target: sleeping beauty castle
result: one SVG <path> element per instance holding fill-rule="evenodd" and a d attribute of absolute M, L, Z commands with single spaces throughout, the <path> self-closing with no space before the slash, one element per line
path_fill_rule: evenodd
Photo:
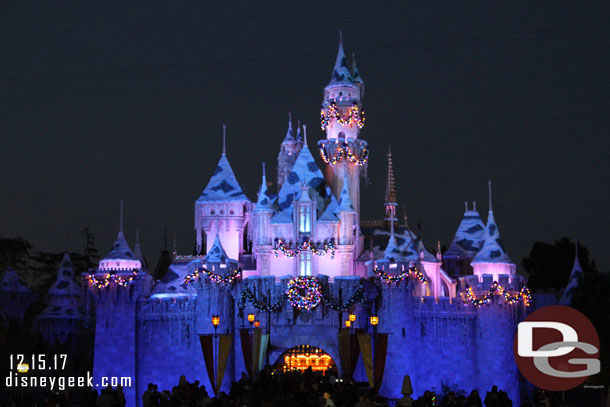
<path fill-rule="evenodd" d="M 64 320 L 83 318 L 89 312 L 95 331 L 93 373 L 95 377 L 132 376 L 132 387 L 125 389 L 128 405 L 140 405 L 147 383 L 157 383 L 160 389 L 171 389 L 183 374 L 190 381 L 199 380 L 211 392 L 229 391 L 231 382 L 245 374 L 254 375 L 267 365 L 281 371 L 310 368 L 362 382 L 382 395 L 405 401 L 430 389 L 448 388 L 487 391 L 494 384 L 508 392 L 510 399 L 519 400 L 520 383 L 512 348 L 517 323 L 523 318 L 530 298 L 524 282 L 502 244 L 491 201 L 491 183 L 487 220 L 483 221 L 474 203 L 467 203 L 455 237 L 443 254 L 437 241 L 427 246 L 418 232 L 410 229 L 404 216 L 399 219 L 392 155 L 388 152 L 385 202 L 377 221 L 364 220 L 360 208 L 360 185 L 367 168 L 370 146 L 361 136 L 366 124 L 363 106 L 365 83 L 353 59 L 349 64 L 341 41 L 329 84 L 324 87 L 320 119 L 324 137 L 316 143 L 308 139 L 306 126 L 289 121 L 286 134 L 279 146 L 277 171 L 262 164 L 258 196 L 248 198 L 241 188 L 224 145 L 217 166 L 194 204 L 195 255 L 172 254 L 170 266 L 159 275 L 147 271 L 138 243 L 133 251 L 125 238 L 122 225 L 112 249 L 95 270 L 83 276 L 87 300 L 66 293 L 53 312 L 44 315 L 47 332 L 52 329 L 53 320 L 64 321 L 56 330 L 69 329 Z M 61 312 L 73 308 L 70 315 Z"/>

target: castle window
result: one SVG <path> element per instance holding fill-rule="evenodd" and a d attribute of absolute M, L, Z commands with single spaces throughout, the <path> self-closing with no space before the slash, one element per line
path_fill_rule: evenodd
<path fill-rule="evenodd" d="M 300 253 L 299 271 L 299 275 L 302 276 L 311 276 L 311 252 L 305 251 L 304 251 Z"/>
<path fill-rule="evenodd" d="M 307 205 L 299 206 L 299 233 L 311 233 L 311 206 Z"/>
<path fill-rule="evenodd" d="M 221 215 L 224 214 L 224 210 L 221 210 L 220 213 Z"/>
<path fill-rule="evenodd" d="M 214 215 L 215 214 L 215 210 L 213 208 L 210 212 L 211 215 Z"/>
<path fill-rule="evenodd" d="M 232 215 L 234 214 L 234 210 L 232 208 L 230 211 L 231 216 Z"/>

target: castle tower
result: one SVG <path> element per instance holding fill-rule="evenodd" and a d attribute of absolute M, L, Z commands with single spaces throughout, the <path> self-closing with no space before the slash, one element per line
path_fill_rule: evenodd
<path fill-rule="evenodd" d="M 269 261 L 272 254 L 272 239 L 271 218 L 273 214 L 272 201 L 268 194 L 266 175 L 265 168 L 265 163 L 263 163 L 263 169 L 261 185 L 259 190 L 257 202 L 252 213 L 252 227 L 254 227 L 253 252 L 256 256 L 257 260 L 257 271 L 260 275 L 269 274 Z"/>
<path fill-rule="evenodd" d="M 368 146 L 366 142 L 358 139 L 360 130 L 364 125 L 364 114 L 361 101 L 365 84 L 353 61 L 351 72 L 348 66 L 341 37 L 335 64 L 330 82 L 325 86 L 321 110 L 321 127 L 326 133 L 326 139 L 318 142 L 322 160 L 327 164 L 326 173 L 326 180 L 338 200 L 343 188 L 344 179 L 348 181 L 351 200 L 359 218 L 359 198 L 361 169 L 366 167 L 368 156 Z"/>
<path fill-rule="evenodd" d="M 278 169 L 277 180 L 278 190 L 280 189 L 286 180 L 303 145 L 302 139 L 300 139 L 300 121 L 297 130 L 297 135 L 295 138 L 292 126 L 291 114 L 289 113 L 288 129 L 285 137 L 281 145 L 280 152 L 278 156 Z"/>
<path fill-rule="evenodd" d="M 111 250 L 100 262 L 97 270 L 91 274 L 84 274 L 85 283 L 95 302 L 96 319 L 95 338 L 94 344 L 95 348 L 93 370 L 93 378 L 95 383 L 100 383 L 101 378 L 116 376 L 116 372 L 121 372 L 122 376 L 132 377 L 132 386 L 124 388 L 127 406 L 135 406 L 137 401 L 135 383 L 137 376 L 137 344 L 136 327 L 137 317 L 136 313 L 138 300 L 149 294 L 152 284 L 152 279 L 148 274 L 143 272 L 141 261 L 137 259 L 126 241 L 123 231 L 123 204 L 121 200 L 121 211 L 119 232 L 116 240 Z"/>
<path fill-rule="evenodd" d="M 385 215 L 384 222 L 386 223 L 386 227 L 390 225 L 391 232 L 393 236 L 394 232 L 394 225 L 397 220 L 396 216 L 397 202 L 397 198 L 393 168 L 391 151 L 389 148 L 387 156 L 388 160 L 388 165 L 386 185 L 385 204 L 384 202 L 385 210 Z"/>
<path fill-rule="evenodd" d="M 504 248 L 501 241 L 499 230 L 495 221 L 492 207 L 491 186 L 491 181 L 489 181 L 489 210 L 486 228 L 484 234 L 483 243 L 481 248 L 472 261 L 473 274 L 480 277 L 485 274 L 493 276 L 493 281 L 499 281 L 499 276 L 502 275 L 514 276 L 516 271 L 516 266 L 511 260 Z"/>
<path fill-rule="evenodd" d="M 243 238 L 245 226 L 250 215 L 251 202 L 244 193 L 232 170 L 226 155 L 225 138 L 226 126 L 223 124 L 223 149 L 221 157 L 214 172 L 202 194 L 195 202 L 195 226 L 197 246 L 197 252 L 202 253 L 202 235 L 205 231 L 207 244 L 206 252 L 211 249 L 214 239 L 217 233 L 230 258 L 239 259 L 239 255 L 243 253 Z"/>
<path fill-rule="evenodd" d="M 347 276 L 352 275 L 353 263 L 353 256 L 354 248 L 356 243 L 355 239 L 354 230 L 357 220 L 357 213 L 352 201 L 349 189 L 349 182 L 345 179 L 341 193 L 338 206 L 334 211 L 335 215 L 339 218 L 339 241 L 337 247 L 337 251 L 341 267 L 341 276 Z"/>
<path fill-rule="evenodd" d="M 453 241 L 442 257 L 443 267 L 450 275 L 457 277 L 472 274 L 472 268 L 470 264 L 473 259 L 482 246 L 485 228 L 485 226 L 476 208 L 476 200 L 473 204 L 473 208 L 469 209 L 467 200 L 465 203 L 465 212 L 456 232 Z"/>

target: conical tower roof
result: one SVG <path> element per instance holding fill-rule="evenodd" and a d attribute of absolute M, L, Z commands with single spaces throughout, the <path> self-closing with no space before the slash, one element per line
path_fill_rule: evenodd
<path fill-rule="evenodd" d="M 475 256 L 471 264 L 484 263 L 496 263 L 513 264 L 510 258 L 504 248 L 500 237 L 500 233 L 494 217 L 491 199 L 491 180 L 489 184 L 490 191 L 489 208 L 487 223 L 484 234 L 482 247 Z"/>
<path fill-rule="evenodd" d="M 388 243 L 384 252 L 384 259 L 392 261 L 406 261 L 405 257 L 404 257 L 402 252 L 399 247 L 397 240 L 394 234 L 391 234 Z"/>
<path fill-rule="evenodd" d="M 8 267 L 3 273 L 0 279 L 0 292 L 30 292 L 29 288 L 24 285 L 21 281 L 16 271 L 12 268 Z"/>
<path fill-rule="evenodd" d="M 201 196 L 197 199 L 196 203 L 221 202 L 250 202 L 245 194 L 236 178 L 231 166 L 226 156 L 225 148 L 224 135 L 225 126 L 223 126 L 223 152 L 215 170 Z"/>
<path fill-rule="evenodd" d="M 214 242 L 212 246 L 206 255 L 203 260 L 204 263 L 223 263 L 228 262 L 229 258 L 224 249 L 221 243 L 218 233 L 215 238 Z"/>
<path fill-rule="evenodd" d="M 147 267 L 143 254 L 140 243 L 139 236 L 139 229 L 137 229 L 136 232 L 136 239 L 134 251 L 134 255 L 136 259 L 140 260 L 141 263 L 143 267 Z"/>
<path fill-rule="evenodd" d="M 289 111 L 289 116 L 288 127 L 286 135 L 283 141 L 283 143 L 291 143 L 295 142 L 296 139 L 295 139 L 293 130 L 292 125 L 291 113 Z"/>
<path fill-rule="evenodd" d="M 559 303 L 563 305 L 571 305 L 572 301 L 573 294 L 573 290 L 579 285 L 581 280 L 583 276 L 583 270 L 578 257 L 578 244 L 576 241 L 575 246 L 575 257 L 571 273 L 570 274 L 568 284 L 565 289 L 561 299 Z"/>
<path fill-rule="evenodd" d="M 255 212 L 268 211 L 272 211 L 272 200 L 268 193 L 265 168 L 265 162 L 262 163 L 263 171 L 261 185 L 259 191 L 256 205 L 254 210 Z"/>
<path fill-rule="evenodd" d="M 323 210 L 326 200 L 326 186 L 324 177 L 307 145 L 306 129 L 304 125 L 304 144 L 297 157 L 290 173 L 281 188 L 278 195 L 278 202 L 279 210 L 282 212 L 292 207 L 293 201 L 299 198 L 301 190 L 301 183 L 305 181 L 310 188 L 312 188 L 315 196 L 311 196 L 317 204 L 319 210 Z"/>
<path fill-rule="evenodd" d="M 341 32 L 340 33 L 340 38 L 338 51 L 332 75 L 331 80 L 328 85 L 352 84 L 353 82 L 350 70 L 348 66 L 347 59 L 344 51 Z"/>
<path fill-rule="evenodd" d="M 443 257 L 447 259 L 472 259 L 478 252 L 482 246 L 485 228 L 485 226 L 475 206 L 470 210 L 466 201 L 464 215 L 459 225 L 453 240 Z"/>
<path fill-rule="evenodd" d="M 64 296 L 80 296 L 80 288 L 74 279 L 73 265 L 70 257 L 68 253 L 65 253 L 60 265 L 56 279 L 52 284 L 48 292 L 49 295 Z"/>
<path fill-rule="evenodd" d="M 328 205 L 321 216 L 319 217 L 318 222 L 338 222 L 339 220 L 335 215 L 335 210 L 338 208 L 339 204 L 337 200 L 331 192 L 330 197 L 331 195 L 330 201 Z"/>
<path fill-rule="evenodd" d="M 355 53 L 352 53 L 352 74 L 351 72 L 353 82 L 356 83 L 362 83 L 364 82 L 358 69 L 356 63 Z"/>

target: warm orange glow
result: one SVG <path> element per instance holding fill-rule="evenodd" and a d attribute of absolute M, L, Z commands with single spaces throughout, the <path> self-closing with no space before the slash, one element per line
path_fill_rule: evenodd
<path fill-rule="evenodd" d="M 322 371 L 323 373 L 328 369 L 333 367 L 333 362 L 330 356 L 320 349 L 311 347 L 308 345 L 300 345 L 285 352 L 283 359 L 284 364 L 283 367 L 283 372 L 298 370 L 304 371 L 309 368 L 315 371 Z"/>
<path fill-rule="evenodd" d="M 349 320 L 350 322 L 354 322 L 356 319 L 356 315 L 354 314 L 349 314 Z"/>
<path fill-rule="evenodd" d="M 379 320 L 377 316 L 371 316 L 370 319 L 370 323 L 373 327 L 374 326 L 378 325 Z"/>
<path fill-rule="evenodd" d="M 345 326 L 346 328 L 350 328 L 351 326 L 351 322 L 350 320 L 346 320 L 345 322 Z"/>
<path fill-rule="evenodd" d="M 213 317 L 212 315 L 212 323 L 216 328 L 219 325 L 220 321 L 220 319 L 218 315 L 214 315 Z"/>
<path fill-rule="evenodd" d="M 248 314 L 247 317 L 248 321 L 252 323 L 253 322 L 255 318 L 255 314 Z"/>
<path fill-rule="evenodd" d="M 257 328 L 261 327 L 260 326 L 260 322 L 259 321 L 255 321 L 254 323 L 254 327 Z"/>

